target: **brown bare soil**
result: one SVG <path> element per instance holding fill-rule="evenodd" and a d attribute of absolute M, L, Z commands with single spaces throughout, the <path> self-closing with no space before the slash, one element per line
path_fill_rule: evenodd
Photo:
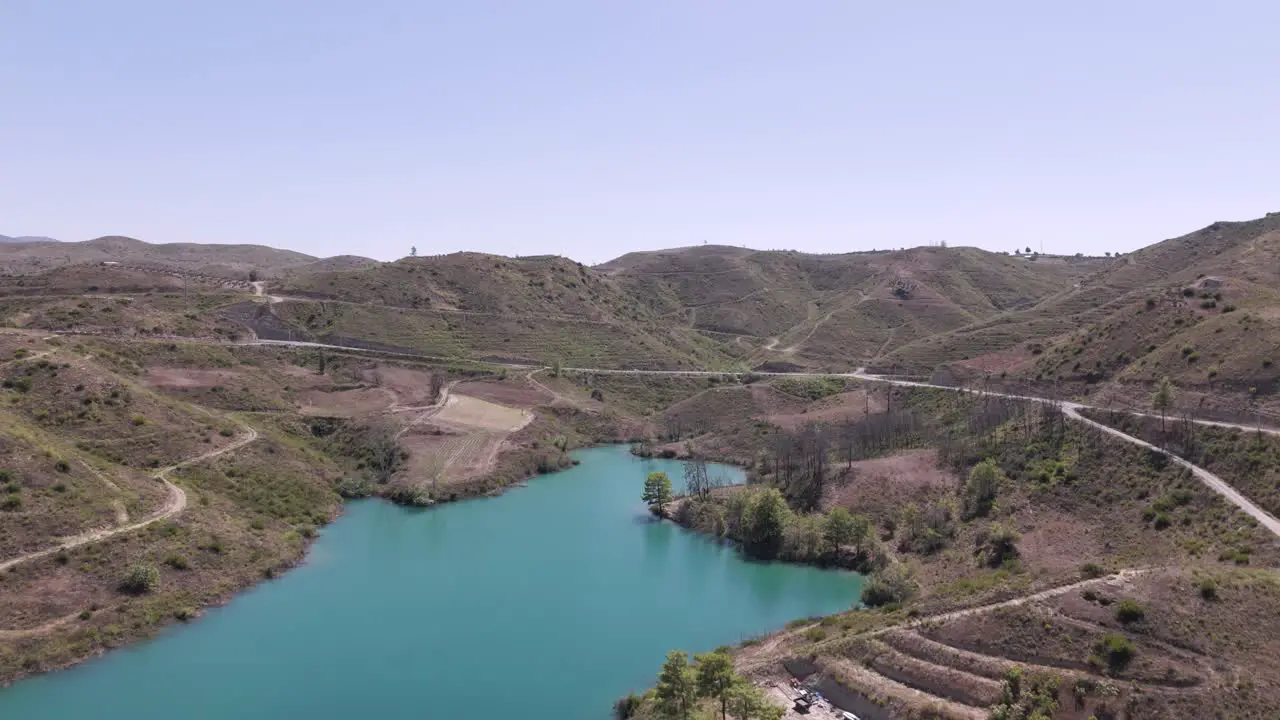
<path fill-rule="evenodd" d="M 530 408 L 549 403 L 555 399 L 550 394 L 530 385 L 515 384 L 509 381 L 492 381 L 479 380 L 459 383 L 454 389 L 458 394 L 473 397 L 491 403 L 518 408 Z"/>
<path fill-rule="evenodd" d="M 437 425 L 503 432 L 511 432 L 517 430 L 527 424 L 532 414 L 525 410 L 503 406 L 453 391 L 444 407 L 432 417 L 432 422 Z"/>
<path fill-rule="evenodd" d="M 871 413 L 882 412 L 884 408 L 883 398 L 864 389 L 860 389 L 824 398 L 804 407 L 801 412 L 776 412 L 767 416 L 770 423 L 790 430 L 794 430 L 808 423 L 839 423 L 850 418 L 859 419 L 866 416 L 868 407 Z"/>
<path fill-rule="evenodd" d="M 162 388 L 202 388 L 219 386 L 234 382 L 239 382 L 243 377 L 240 371 L 221 369 L 203 369 L 183 367 L 174 367 L 152 366 L 147 369 L 147 380 L 150 385 Z"/>
<path fill-rule="evenodd" d="M 823 508 L 844 507 L 870 517 L 881 518 L 893 516 L 908 504 L 926 505 L 953 494 L 960 485 L 961 479 L 940 467 L 937 452 L 932 450 L 914 450 L 887 457 L 855 462 L 842 472 L 841 477 L 829 487 L 823 501 Z"/>
<path fill-rule="evenodd" d="M 304 414 L 332 417 L 363 417 L 377 414 L 393 407 L 398 399 L 394 392 L 386 388 L 374 387 L 342 390 L 327 390 L 315 389 L 302 392 L 298 395 L 299 411 Z"/>

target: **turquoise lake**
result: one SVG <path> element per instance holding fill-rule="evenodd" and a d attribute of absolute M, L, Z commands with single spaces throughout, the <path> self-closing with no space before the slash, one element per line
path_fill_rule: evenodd
<path fill-rule="evenodd" d="M 646 473 L 665 469 L 679 486 L 682 466 L 676 461 L 640 460 L 620 446 L 578 451 L 579 465 L 495 497 L 412 511 L 374 500 L 349 503 L 343 517 L 324 530 L 302 566 L 239 596 L 190 625 L 171 628 L 149 642 L 116 651 L 70 670 L 37 677 L 0 691 L 0 719 L 99 720 L 342 718 L 450 719 L 487 716 L 543 720 L 606 720 L 617 696 L 650 687 L 666 652 L 678 648 L 697 653 L 780 628 L 790 619 L 845 610 L 858 598 L 862 580 L 854 574 L 746 561 L 732 548 L 650 517 L 639 498 Z M 741 482 L 742 471 L 721 465 L 714 470 Z"/>

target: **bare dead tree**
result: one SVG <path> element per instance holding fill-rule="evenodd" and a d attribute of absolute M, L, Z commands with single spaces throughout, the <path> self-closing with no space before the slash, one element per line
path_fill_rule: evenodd
<path fill-rule="evenodd" d="M 696 457 L 692 457 L 683 463 L 683 471 L 686 493 L 704 499 L 710 494 L 711 486 L 706 460 Z"/>
<path fill-rule="evenodd" d="M 394 427 L 389 423 L 383 421 L 370 425 L 366 431 L 364 440 L 366 461 L 366 465 L 379 483 L 385 483 L 390 480 L 398 468 L 405 455 L 398 441 Z"/>

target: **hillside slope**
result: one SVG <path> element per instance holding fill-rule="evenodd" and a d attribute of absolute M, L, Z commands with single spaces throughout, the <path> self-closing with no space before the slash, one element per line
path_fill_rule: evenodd
<path fill-rule="evenodd" d="M 805 366 L 847 368 L 872 359 L 899 345 L 978 322 L 1009 310 L 1030 305 L 1069 287 L 1079 278 L 1099 267 L 1100 260 L 1077 258 L 1044 258 L 1034 261 L 968 248 L 918 248 L 902 251 L 817 255 L 786 251 L 755 251 L 718 245 L 625 255 L 595 268 L 612 276 L 636 295 L 662 299 L 670 315 L 701 331 L 737 336 L 754 347 L 754 361 L 786 361 Z"/>
<path fill-rule="evenodd" d="M 1008 374 L 1028 380 L 1075 383 L 1124 395 L 1123 386 L 1147 386 L 1164 376 L 1199 396 L 1224 394 L 1249 395 L 1263 404 L 1272 404 L 1280 374 L 1275 361 L 1280 358 L 1280 213 L 1245 222 L 1217 222 L 1187 235 L 1167 240 L 1111 261 L 1104 270 L 1083 278 L 1075 286 L 1034 306 L 903 346 L 887 356 L 885 361 L 909 370 L 928 371 L 947 362 L 959 374 Z"/>
<path fill-rule="evenodd" d="M 83 242 L 60 242 L 48 241 L 3 243 L 0 247 L 0 274 L 35 274 L 66 266 L 110 261 L 128 264 L 156 265 L 245 280 L 251 270 L 265 276 L 275 275 L 289 268 L 316 262 L 317 258 L 297 252 L 257 245 L 218 245 L 187 243 L 151 244 L 131 238 L 118 236 L 107 236 Z"/>
<path fill-rule="evenodd" d="M 294 275 L 270 286 L 272 318 L 263 318 L 261 308 L 241 307 L 233 312 L 244 312 L 260 337 L 277 337 L 283 323 L 287 337 L 451 357 L 500 358 L 521 362 L 609 367 L 673 368 L 724 367 L 734 361 L 734 349 L 662 317 L 653 306 L 666 307 L 665 302 L 638 297 L 612 278 L 561 257 L 515 259 L 476 253 L 458 253 L 446 256 L 409 258 L 356 270 Z"/>

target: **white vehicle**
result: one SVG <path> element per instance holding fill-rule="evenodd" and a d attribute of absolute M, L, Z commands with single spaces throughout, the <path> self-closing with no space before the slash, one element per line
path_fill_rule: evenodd
<path fill-rule="evenodd" d="M 851 712 L 845 711 L 842 714 L 843 720 L 860 720 L 860 718 Z"/>

